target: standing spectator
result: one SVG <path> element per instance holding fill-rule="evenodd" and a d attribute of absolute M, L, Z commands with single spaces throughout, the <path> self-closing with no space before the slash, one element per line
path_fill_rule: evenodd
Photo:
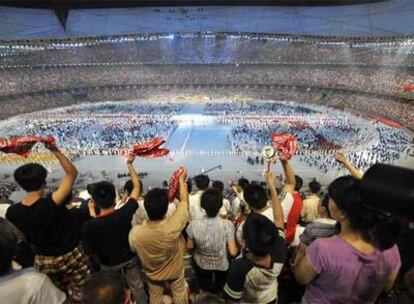
<path fill-rule="evenodd" d="M 18 246 L 18 239 L 15 234 L 15 230 L 7 220 L 0 218 L 0 297 L 2 302 L 10 304 L 41 304 L 48 303 L 59 304 L 65 302 L 66 298 L 65 294 L 55 287 L 49 278 L 45 275 L 36 271 L 32 268 L 26 268 L 16 271 L 12 270 L 12 262 Z"/>
<path fill-rule="evenodd" d="M 78 173 L 75 167 L 64 154 L 59 151 L 55 145 L 46 144 L 46 146 L 57 158 L 65 173 L 64 177 L 56 191 L 45 196 L 43 192 L 46 184 L 47 170 L 39 164 L 27 164 L 20 167 L 14 173 L 15 180 L 26 192 L 26 196 L 21 203 L 13 205 L 7 210 L 6 218 L 16 226 L 23 233 L 34 248 L 35 258 L 34 264 L 36 269 L 50 276 L 58 287 L 65 289 L 59 278 L 65 275 L 72 287 L 70 291 L 73 299 L 80 299 L 82 285 L 86 276 L 89 272 L 86 256 L 79 247 L 79 235 L 76 225 L 72 220 L 69 211 L 63 204 L 67 196 L 71 194 L 73 185 Z"/>
<path fill-rule="evenodd" d="M 302 258 L 305 253 L 306 247 L 310 245 L 315 239 L 323 237 L 330 237 L 338 233 L 337 221 L 333 219 L 330 213 L 329 208 L 329 196 L 325 195 L 319 203 L 317 208 L 318 214 L 317 218 L 313 221 L 307 224 L 303 232 L 299 237 L 300 241 L 298 246 L 295 248 L 294 257 L 293 255 L 294 266 Z"/>
<path fill-rule="evenodd" d="M 205 190 L 209 187 L 210 180 L 208 176 L 202 174 L 195 177 L 194 176 L 194 181 L 197 189 L 195 193 L 191 194 L 189 197 L 189 207 L 190 217 L 192 220 L 201 218 L 205 217 L 205 213 L 201 206 L 201 196 Z"/>
<path fill-rule="evenodd" d="M 229 200 L 223 197 L 223 201 L 222 208 L 220 208 L 220 210 L 219 215 L 225 218 L 229 217 L 231 214 L 231 208 Z M 221 193 L 223 194 L 224 189 L 224 185 L 223 182 L 219 181 L 214 181 L 212 184 L 212 188 L 216 189 Z"/>
<path fill-rule="evenodd" d="M 230 185 L 236 196 L 233 200 L 231 204 L 232 213 L 234 218 L 236 218 L 242 214 L 241 206 L 245 205 L 244 194 L 243 192 L 245 187 L 249 184 L 248 180 L 244 178 L 240 178 L 237 185 L 235 185 L 231 179 L 229 180 L 230 184 Z"/>
<path fill-rule="evenodd" d="M 227 257 L 227 251 L 232 256 L 236 255 L 238 251 L 235 239 L 234 226 L 229 220 L 221 218 L 218 213 L 222 206 L 223 200 L 221 192 L 216 189 L 208 189 L 201 195 L 201 205 L 206 213 L 206 217 L 191 221 L 187 228 L 188 240 L 187 242 L 189 250 L 194 248 L 193 259 L 193 267 L 202 290 L 214 293 L 219 293 L 222 289 L 224 285 L 229 265 Z"/>
<path fill-rule="evenodd" d="M 300 218 L 303 202 L 301 195 L 299 192 L 302 186 L 303 182 L 302 178 L 294 174 L 292 167 L 287 159 L 281 159 L 282 166 L 284 171 L 286 182 L 283 188 L 284 196 L 281 204 L 283 209 L 286 226 L 286 242 L 289 246 L 293 242 L 296 232 L 296 227 L 300 220 Z"/>
<path fill-rule="evenodd" d="M 116 206 L 115 204 L 115 209 L 118 209 L 122 207 L 126 204 L 130 197 L 130 195 L 133 189 L 133 184 L 131 179 L 124 184 L 123 190 L 124 192 L 121 199 L 117 201 Z M 141 179 L 139 182 L 141 183 L 140 187 L 142 192 L 142 184 Z"/>
<path fill-rule="evenodd" d="M 180 198 L 176 210 L 170 217 L 166 218 L 166 214 L 168 209 L 168 196 L 166 191 L 161 189 L 156 188 L 149 191 L 146 196 L 144 202 L 145 207 L 149 220 L 140 225 L 135 226 L 131 231 L 129 235 L 129 241 L 132 249 L 136 251 L 142 263 L 143 268 L 148 279 L 150 298 L 150 303 L 160 304 L 167 282 L 170 286 L 175 304 L 184 304 L 188 303 L 187 289 L 184 274 L 184 263 L 185 243 L 182 233 L 189 219 L 188 206 L 188 194 L 186 180 L 186 170 L 179 178 L 179 192 Z"/>
<path fill-rule="evenodd" d="M 294 270 L 295 276 L 299 283 L 307 285 L 303 301 L 307 303 L 337 303 L 339 298 L 343 303 L 373 303 L 382 291 L 390 291 L 397 276 L 401 263 L 399 252 L 394 239 L 389 232 L 387 222 L 383 220 L 383 216 L 376 211 L 365 207 L 358 189 L 358 180 L 350 176 L 345 176 L 336 179 L 328 186 L 329 202 L 329 209 L 333 218 L 340 222 L 341 227 L 339 235 L 328 238 L 320 238 L 311 243 L 306 249 L 306 253 L 298 262 Z"/>
<path fill-rule="evenodd" d="M 329 208 L 329 196 L 325 195 L 319 203 L 317 208 L 318 214 L 317 218 L 312 222 L 307 225 L 304 231 L 300 237 L 299 236 L 300 240 L 305 246 L 309 246 L 315 239 L 322 237 L 329 237 L 334 235 L 338 232 L 337 225 L 337 221 L 332 218 Z"/>
<path fill-rule="evenodd" d="M 91 189 L 93 201 L 100 207 L 101 213 L 95 218 L 89 221 L 84 225 L 83 232 L 83 239 L 86 250 L 96 256 L 101 266 L 102 270 L 120 272 L 123 276 L 131 290 L 134 300 L 140 303 L 146 303 L 147 299 L 141 274 L 141 269 L 136 255 L 130 249 L 128 241 L 128 235 L 131 229 L 131 221 L 134 214 L 138 207 L 137 199 L 139 198 L 141 191 L 141 185 L 139 182 L 139 178 L 133 166 L 134 159 L 131 158 L 126 161 L 131 178 L 133 187 L 129 195 L 129 199 L 122 208 L 115 210 L 116 196 L 114 185 L 108 182 L 103 181 L 92 185 Z"/>
<path fill-rule="evenodd" d="M 273 212 L 272 208 L 268 206 L 268 196 L 265 189 L 260 185 L 251 183 L 244 188 L 244 196 L 247 204 L 252 213 L 257 213 L 261 214 L 267 218 L 272 222 L 274 222 Z M 243 221 L 237 228 L 236 232 L 237 240 L 240 246 L 243 247 L 243 238 L 242 234 L 245 221 Z"/>
<path fill-rule="evenodd" d="M 320 197 L 318 196 L 319 190 L 320 192 L 321 187 L 320 183 L 315 179 L 313 179 L 309 184 L 310 193 L 303 201 L 303 205 L 301 213 L 302 221 L 306 223 L 308 223 L 313 222 L 317 217 L 318 219 L 318 207 L 320 203 Z"/>
<path fill-rule="evenodd" d="M 284 225 L 282 209 L 274 183 L 273 173 L 267 172 L 266 176 L 272 199 L 272 205 L 273 217 L 276 223 L 273 223 L 267 218 L 259 213 L 253 212 L 249 215 L 243 227 L 243 238 L 245 245 L 243 256 L 232 263 L 224 290 L 226 296 L 230 302 L 255 303 L 276 303 L 278 292 L 277 278 L 281 272 L 287 253 L 287 248 L 285 244 L 283 231 Z"/>

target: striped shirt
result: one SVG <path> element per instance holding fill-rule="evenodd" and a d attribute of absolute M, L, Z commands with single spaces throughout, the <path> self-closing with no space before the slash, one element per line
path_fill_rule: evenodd
<path fill-rule="evenodd" d="M 213 218 L 204 218 L 191 221 L 186 231 L 189 237 L 194 241 L 195 247 L 195 251 L 193 257 L 199 267 L 205 270 L 212 270 L 225 271 L 230 267 L 227 258 L 227 243 L 232 240 L 234 240 L 235 235 L 234 226 L 230 221 L 217 216 Z"/>
<path fill-rule="evenodd" d="M 226 296 L 232 300 L 247 304 L 259 304 L 272 303 L 277 300 L 278 288 L 278 283 L 277 279 L 283 267 L 287 254 L 287 248 L 285 244 L 284 234 L 283 230 L 278 229 L 278 237 L 275 245 L 271 253 L 272 260 L 273 264 L 271 268 L 267 268 L 256 264 L 250 259 L 243 255 L 239 258 L 233 261 L 229 271 L 224 289 Z"/>
<path fill-rule="evenodd" d="M 303 233 L 299 237 L 300 241 L 305 245 L 308 246 L 316 239 L 320 237 L 330 237 L 338 233 L 338 230 L 336 226 L 336 221 L 332 219 L 319 218 L 307 225 Z"/>

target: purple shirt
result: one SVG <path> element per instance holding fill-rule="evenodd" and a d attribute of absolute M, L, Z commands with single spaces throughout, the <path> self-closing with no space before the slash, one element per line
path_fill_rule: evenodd
<path fill-rule="evenodd" d="M 389 249 L 382 252 L 378 250 L 368 254 L 362 253 L 338 236 L 334 236 L 329 238 L 321 238 L 314 241 L 306 250 L 306 255 L 314 269 L 318 274 L 312 282 L 308 285 L 304 296 L 306 303 L 373 303 L 384 288 L 387 279 L 393 271 L 398 271 L 401 265 L 400 255 L 396 245 Z"/>

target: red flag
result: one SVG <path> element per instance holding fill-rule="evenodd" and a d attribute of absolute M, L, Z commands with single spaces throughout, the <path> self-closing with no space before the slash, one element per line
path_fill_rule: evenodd
<path fill-rule="evenodd" d="M 185 169 L 184 167 L 181 167 L 175 171 L 171 177 L 169 181 L 168 196 L 169 202 L 171 202 L 175 199 L 179 197 L 179 180 L 180 176 L 184 173 Z"/>
<path fill-rule="evenodd" d="M 297 143 L 296 138 L 292 135 L 288 133 L 272 133 L 272 135 L 273 145 L 278 152 L 280 157 L 284 159 L 291 159 L 294 154 L 296 153 L 297 147 Z"/>
<path fill-rule="evenodd" d="M 405 87 L 404 85 L 403 91 L 406 92 L 414 92 L 414 85 L 406 85 Z"/>
<path fill-rule="evenodd" d="M 0 151 L 6 153 L 14 153 L 26 158 L 29 154 L 32 148 L 36 143 L 41 142 L 52 144 L 56 143 L 55 142 L 55 138 L 52 136 L 43 137 L 35 136 L 24 136 L 22 137 L 18 137 L 6 140 L 0 140 Z"/>
<path fill-rule="evenodd" d="M 136 156 L 148 158 L 152 158 L 161 157 L 166 155 L 169 154 L 170 150 L 165 148 L 160 148 L 160 146 L 164 144 L 165 140 L 161 137 L 158 137 L 142 144 L 139 144 L 133 147 L 132 148 L 122 152 L 122 154 L 126 154 L 129 156 Z"/>

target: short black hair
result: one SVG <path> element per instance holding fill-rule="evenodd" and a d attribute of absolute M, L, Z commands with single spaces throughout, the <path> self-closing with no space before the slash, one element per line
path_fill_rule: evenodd
<path fill-rule="evenodd" d="M 210 189 L 205 190 L 201 196 L 201 207 L 206 211 L 207 217 L 213 217 L 217 216 L 218 213 L 223 204 L 223 196 L 221 192 L 217 189 L 212 188 Z"/>
<path fill-rule="evenodd" d="M 157 220 L 162 220 L 165 216 L 168 210 L 168 205 L 169 203 L 167 190 L 158 188 L 154 188 L 154 189 L 149 190 L 144 199 L 144 206 L 147 213 L 149 219 L 154 221 Z"/>
<path fill-rule="evenodd" d="M 325 211 L 330 218 L 331 218 L 331 216 L 329 208 L 329 196 L 330 195 L 326 194 L 322 197 L 321 202 L 321 206 L 324 207 Z"/>
<path fill-rule="evenodd" d="M 107 209 L 115 205 L 116 192 L 113 184 L 109 182 L 105 181 L 100 182 L 88 185 L 88 190 L 90 193 L 93 199 L 101 208 L 106 209 Z"/>
<path fill-rule="evenodd" d="M 295 191 L 299 191 L 302 188 L 303 184 L 303 179 L 297 175 L 295 175 Z"/>
<path fill-rule="evenodd" d="M 240 178 L 238 181 L 238 186 L 243 189 L 249 184 L 249 181 L 245 178 Z"/>
<path fill-rule="evenodd" d="M 11 268 L 12 260 L 16 252 L 17 248 L 17 237 L 13 228 L 12 224 L 5 219 L 0 216 L 0 275 L 7 273 Z"/>
<path fill-rule="evenodd" d="M 319 192 L 321 188 L 321 184 L 315 179 L 314 179 L 309 183 L 309 187 L 312 193 L 317 193 Z"/>
<path fill-rule="evenodd" d="M 189 179 L 186 181 L 188 193 L 191 193 L 192 191 L 192 183 L 190 179 Z"/>
<path fill-rule="evenodd" d="M 210 180 L 208 176 L 206 175 L 201 174 L 194 177 L 194 180 L 196 185 L 199 190 L 204 190 L 208 188 L 209 186 Z"/>
<path fill-rule="evenodd" d="M 129 194 L 131 194 L 132 191 L 134 187 L 131 179 L 127 181 L 124 185 L 123 190 Z M 143 186 L 143 185 L 141 180 L 138 180 L 138 181 L 142 190 Z"/>
<path fill-rule="evenodd" d="M 272 252 L 275 247 L 277 243 L 278 231 L 274 223 L 264 216 L 260 214 L 253 212 L 247 218 L 243 226 L 243 239 L 245 240 L 246 248 L 251 252 L 257 256 L 263 257 Z"/>
<path fill-rule="evenodd" d="M 19 167 L 15 170 L 14 174 L 14 178 L 21 188 L 22 188 L 27 192 L 36 191 L 41 189 L 45 182 L 47 175 L 47 171 L 42 165 L 35 163 L 30 163 Z"/>
<path fill-rule="evenodd" d="M 125 285 L 122 277 L 120 273 L 113 271 L 99 271 L 101 272 L 94 273 L 88 276 L 83 286 L 82 297 L 82 303 L 87 304 L 121 304 L 125 303 Z"/>
<path fill-rule="evenodd" d="M 261 209 L 265 207 L 267 203 L 268 197 L 265 189 L 261 186 L 257 184 L 248 184 L 244 189 L 243 195 L 246 202 L 251 208 L 257 209 Z"/>
<path fill-rule="evenodd" d="M 126 192 L 130 194 L 132 192 L 133 186 L 132 180 L 131 179 L 126 182 L 125 183 L 123 189 Z"/>
<path fill-rule="evenodd" d="M 224 183 L 220 181 L 213 181 L 212 186 L 213 188 L 219 190 L 217 191 L 223 192 L 224 188 Z"/>

